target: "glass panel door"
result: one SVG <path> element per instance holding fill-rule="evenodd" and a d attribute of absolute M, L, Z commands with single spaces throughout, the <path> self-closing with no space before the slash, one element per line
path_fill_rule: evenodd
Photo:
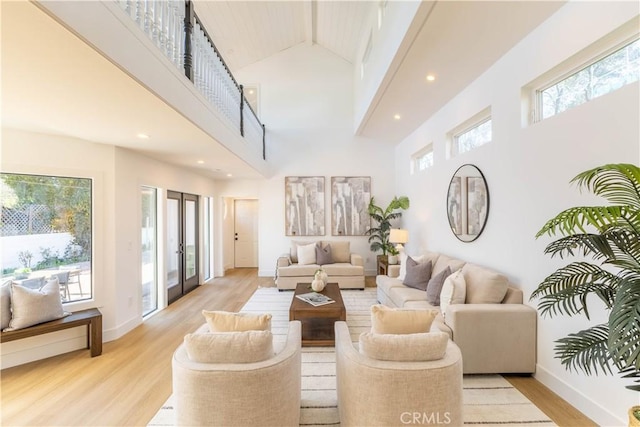
<path fill-rule="evenodd" d="M 198 260 L 199 253 L 198 244 L 198 196 L 171 191 L 167 191 L 167 275 L 168 301 L 170 304 L 199 285 Z"/>

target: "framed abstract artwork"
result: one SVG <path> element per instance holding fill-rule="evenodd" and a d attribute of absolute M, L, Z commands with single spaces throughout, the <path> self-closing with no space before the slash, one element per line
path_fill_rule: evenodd
<path fill-rule="evenodd" d="M 370 228 L 370 218 L 367 209 L 371 195 L 371 177 L 331 177 L 331 213 L 332 217 L 331 226 L 331 234 L 335 236 L 361 236 L 365 234 L 366 230 Z"/>
<path fill-rule="evenodd" d="M 483 177 L 474 177 L 470 176 L 466 178 L 467 180 L 467 234 L 473 236 L 479 235 L 486 221 L 488 205 L 487 189 L 485 181 Z"/>
<path fill-rule="evenodd" d="M 325 177 L 285 177 L 285 232 L 287 236 L 321 236 L 325 235 Z"/>
<path fill-rule="evenodd" d="M 451 180 L 447 196 L 447 214 L 450 226 L 455 235 L 462 235 L 462 181 L 460 176 L 454 176 Z"/>

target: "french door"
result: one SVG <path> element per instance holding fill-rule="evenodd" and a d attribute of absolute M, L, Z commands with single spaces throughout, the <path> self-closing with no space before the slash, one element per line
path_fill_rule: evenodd
<path fill-rule="evenodd" d="M 179 192 L 167 191 L 167 279 L 168 295 L 167 299 L 170 304 L 198 286 L 199 278 L 199 268 L 198 264 L 199 252 L 198 227 L 198 196 Z"/>

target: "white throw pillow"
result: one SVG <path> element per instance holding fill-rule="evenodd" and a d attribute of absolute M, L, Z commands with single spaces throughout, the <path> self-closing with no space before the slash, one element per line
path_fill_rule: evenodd
<path fill-rule="evenodd" d="M 404 334 L 425 333 L 429 332 L 432 324 L 438 313 L 437 310 L 414 309 L 416 310 L 408 309 L 390 308 L 380 304 L 371 306 L 371 332 L 379 334 Z"/>
<path fill-rule="evenodd" d="M 397 278 L 402 281 L 406 278 L 407 264 L 407 258 L 410 256 L 403 251 L 400 254 L 400 267 L 399 274 Z M 425 258 L 423 254 L 419 256 L 411 256 L 411 257 L 415 262 L 419 264 L 423 262 Z"/>
<path fill-rule="evenodd" d="M 11 319 L 11 281 L 6 281 L 0 288 L 0 313 L 1 319 L 0 326 L 0 330 L 3 330 L 8 327 Z"/>
<path fill-rule="evenodd" d="M 441 332 L 420 333 L 399 335 L 393 334 L 377 334 L 369 332 L 365 332 L 360 335 L 359 342 L 359 349 L 360 353 L 372 359 L 391 361 L 429 361 L 442 359 L 445 354 L 447 345 L 449 338 L 447 333 Z"/>
<path fill-rule="evenodd" d="M 204 363 L 251 363 L 258 362 L 269 359 L 274 355 L 273 342 L 273 337 L 271 331 L 261 331 L 251 330 L 242 332 L 202 333 L 197 333 L 189 334 L 184 337 L 185 348 L 190 359 L 195 362 Z"/>
<path fill-rule="evenodd" d="M 310 243 L 312 244 L 297 247 L 298 265 L 308 265 L 316 263 L 316 255 L 315 251 L 316 245 L 315 243 Z"/>
<path fill-rule="evenodd" d="M 203 310 L 202 313 L 205 318 L 207 324 L 210 332 L 239 332 L 253 330 L 263 330 L 270 331 L 272 314 L 261 314 L 239 313 L 220 311 L 211 311 Z"/>
<path fill-rule="evenodd" d="M 5 331 L 17 330 L 45 322 L 61 318 L 70 315 L 63 310 L 60 293 L 59 284 L 56 277 L 47 281 L 43 287 L 38 290 L 30 289 L 14 283 L 11 286 L 11 303 L 12 317 Z"/>
<path fill-rule="evenodd" d="M 443 317 L 446 315 L 446 310 L 450 304 L 464 304 L 466 296 L 466 284 L 462 270 L 458 270 L 446 278 L 441 291 L 440 298 L 440 306 Z"/>

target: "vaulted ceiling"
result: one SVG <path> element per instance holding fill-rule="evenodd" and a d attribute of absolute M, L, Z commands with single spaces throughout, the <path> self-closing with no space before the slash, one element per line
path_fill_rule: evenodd
<path fill-rule="evenodd" d="M 153 157 L 223 179 L 229 171 L 236 177 L 253 178 L 260 176 L 254 170 L 220 146 L 214 137 L 206 134 L 78 38 L 47 16 L 30 2 L 2 2 L 2 125 L 33 131 L 59 134 L 135 149 Z M 414 23 L 412 37 L 407 37 L 367 111 L 358 133 L 397 143 L 416 128 L 562 5 L 562 1 L 434 1 L 422 3 L 425 19 Z M 321 45 L 349 63 L 357 64 L 364 37 L 376 16 L 379 1 L 218 1 L 196 0 L 194 8 L 233 72 L 300 43 Z M 144 126 L 152 127 L 159 137 L 150 144 L 134 137 Z M 435 72 L 437 79 L 433 84 L 426 85 L 424 77 L 427 72 Z M 205 165 L 195 165 L 200 156 L 208 156 Z M 76 120 L 87 112 L 92 113 L 83 120 Z M 402 120 L 393 120 L 394 114 L 401 114 Z"/>

